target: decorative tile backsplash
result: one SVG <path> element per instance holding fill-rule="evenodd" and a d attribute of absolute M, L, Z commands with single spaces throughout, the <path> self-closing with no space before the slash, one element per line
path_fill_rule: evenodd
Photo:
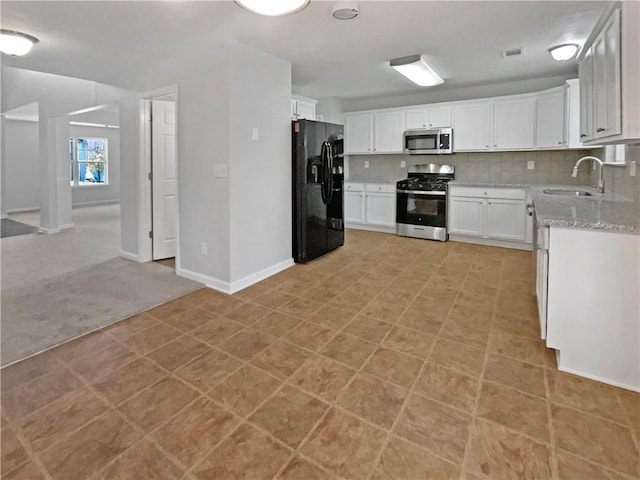
<path fill-rule="evenodd" d="M 571 171 L 576 161 L 583 156 L 591 154 L 589 150 L 567 150 L 563 151 L 501 152 L 457 153 L 450 155 L 352 155 L 348 157 L 349 180 L 368 182 L 392 182 L 407 177 L 407 169 L 401 167 L 401 161 L 405 161 L 407 166 L 412 164 L 431 163 L 454 164 L 456 169 L 456 180 L 470 182 L 491 182 L 511 184 L 547 184 L 588 185 L 590 181 L 590 168 L 586 165 L 580 168 L 578 178 L 571 178 Z M 534 161 L 534 169 L 530 170 L 526 167 L 529 161 Z M 365 161 L 369 162 L 370 168 L 364 168 Z"/>
<path fill-rule="evenodd" d="M 640 203 L 640 145 L 629 145 L 626 149 L 626 165 L 622 166 L 604 166 L 605 191 L 616 193 L 630 200 Z M 636 176 L 630 176 L 631 168 L 631 162 L 635 162 Z M 594 150 L 593 155 L 598 156 L 602 154 L 602 150 Z M 597 181 L 595 172 L 593 176 L 595 182 Z"/>

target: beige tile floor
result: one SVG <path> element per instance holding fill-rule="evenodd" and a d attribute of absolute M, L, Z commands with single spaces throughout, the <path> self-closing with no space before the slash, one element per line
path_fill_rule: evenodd
<path fill-rule="evenodd" d="M 206 288 L 2 370 L 2 474 L 5 479 L 296 479 L 594 479 L 640 478 L 640 395 L 556 371 L 553 354 L 538 338 L 536 309 L 531 293 L 530 253 L 450 242 L 439 243 L 350 230 L 343 248 L 309 264 L 295 267 L 230 297 Z"/>

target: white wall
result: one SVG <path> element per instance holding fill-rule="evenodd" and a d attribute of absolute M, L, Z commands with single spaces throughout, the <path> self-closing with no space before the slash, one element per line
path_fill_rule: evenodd
<path fill-rule="evenodd" d="M 35 122 L 5 120 L 5 155 L 6 195 L 5 199 L 7 211 L 31 210 L 40 208 L 39 142 L 39 124 Z M 72 205 L 95 204 L 119 201 L 120 169 L 120 157 L 119 130 L 91 127 L 70 126 L 70 134 L 74 137 L 95 137 L 108 139 L 109 171 L 109 185 L 101 186 L 80 186 L 72 188 Z"/>
<path fill-rule="evenodd" d="M 147 92 L 173 85 L 177 85 L 177 148 L 179 215 L 179 273 L 223 289 L 229 289 L 233 282 L 255 274 L 291 258 L 290 151 L 290 63 L 229 40 L 210 41 L 206 54 L 183 53 L 161 61 L 145 65 L 116 80 L 117 85 L 139 92 L 140 97 L 148 96 Z M 138 109 L 135 98 L 126 97 L 121 104 L 120 126 L 123 178 L 121 189 L 122 219 L 123 249 L 136 254 L 138 238 L 144 241 L 133 212 L 126 205 L 137 205 L 139 174 L 128 164 L 128 156 L 138 156 Z M 259 128 L 261 141 L 252 144 L 250 137 L 253 126 Z M 230 174 L 226 177 L 214 175 L 216 165 L 225 166 Z M 208 256 L 201 255 L 201 243 L 208 244 Z"/>
<path fill-rule="evenodd" d="M 3 161 L 5 165 L 5 173 L 6 177 L 4 201 L 8 212 L 19 210 L 40 209 L 39 146 L 39 130 L 37 122 L 10 120 L 5 120 L 5 148 Z"/>
<path fill-rule="evenodd" d="M 229 281 L 229 178 L 215 178 L 213 165 L 220 164 L 229 165 L 229 111 L 227 42 L 212 42 L 206 55 L 194 56 L 184 53 L 151 64 L 147 64 L 117 80 L 118 85 L 143 93 L 172 85 L 177 85 L 177 149 L 180 270 L 202 276 L 201 281 Z M 139 189 L 138 152 L 138 100 L 135 95 L 125 97 L 120 105 L 121 165 L 123 174 L 121 188 L 122 249 L 133 254 L 138 254 L 139 226 L 137 216 Z M 201 255 L 201 243 L 208 243 L 208 256 Z"/>
<path fill-rule="evenodd" d="M 55 232 L 62 227 L 69 226 L 71 221 L 71 188 L 64 178 L 68 167 L 68 137 L 69 133 L 68 120 L 65 116 L 70 112 L 98 105 L 112 104 L 118 101 L 125 93 L 119 88 L 90 81 L 9 67 L 2 67 L 2 77 L 1 104 L 4 112 L 36 102 L 38 103 L 39 127 L 39 163 L 41 228 L 49 232 Z"/>
<path fill-rule="evenodd" d="M 73 138 L 107 138 L 108 142 L 108 185 L 100 185 L 78 186 L 72 187 L 72 203 L 74 206 L 116 202 L 120 201 L 120 133 L 118 129 L 99 127 L 76 126 L 72 125 L 70 128 L 70 133 Z"/>
<path fill-rule="evenodd" d="M 316 115 L 322 115 L 323 121 L 337 124 L 344 125 L 344 114 L 342 110 L 342 105 L 339 99 L 332 97 L 319 100 L 316 106 Z"/>
<path fill-rule="evenodd" d="M 230 46 L 230 182 L 231 282 L 237 282 L 258 272 L 270 269 L 291 261 L 292 252 L 291 237 L 292 220 L 291 191 L 291 124 L 290 119 L 291 63 L 233 41 Z M 252 132 L 254 128 L 258 130 L 259 140 L 252 142 Z"/>

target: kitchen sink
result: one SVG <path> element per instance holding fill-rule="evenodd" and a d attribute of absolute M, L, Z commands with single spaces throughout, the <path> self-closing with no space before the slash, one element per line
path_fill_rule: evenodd
<path fill-rule="evenodd" d="M 577 196 L 592 196 L 591 193 L 583 190 L 569 189 L 544 189 L 542 193 L 554 195 Z"/>

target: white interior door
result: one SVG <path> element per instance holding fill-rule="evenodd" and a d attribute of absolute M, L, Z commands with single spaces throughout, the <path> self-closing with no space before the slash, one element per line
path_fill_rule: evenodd
<path fill-rule="evenodd" d="M 153 260 L 175 257 L 176 251 L 177 217 L 176 184 L 176 174 L 177 170 L 175 136 L 176 127 L 175 102 L 159 100 L 152 100 L 152 202 Z"/>

